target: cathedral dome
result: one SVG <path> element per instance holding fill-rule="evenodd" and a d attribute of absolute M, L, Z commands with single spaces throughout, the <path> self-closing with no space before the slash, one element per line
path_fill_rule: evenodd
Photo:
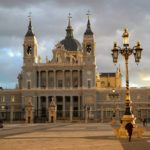
<path fill-rule="evenodd" d="M 81 45 L 78 40 L 77 40 L 73 38 L 69 38 L 67 37 L 63 40 L 59 42 L 62 44 L 63 44 L 65 49 L 69 51 L 77 51 L 81 50 Z"/>
<path fill-rule="evenodd" d="M 81 50 L 81 45 L 78 40 L 76 40 L 73 36 L 73 31 L 72 27 L 70 23 L 70 18 L 71 18 L 69 15 L 69 20 L 67 29 L 66 30 L 66 35 L 65 39 L 64 39 L 61 41 L 60 42 L 63 46 L 64 44 L 64 48 L 69 51 L 77 51 Z"/>

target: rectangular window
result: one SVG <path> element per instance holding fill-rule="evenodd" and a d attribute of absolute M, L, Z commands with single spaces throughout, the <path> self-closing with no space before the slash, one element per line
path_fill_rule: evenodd
<path fill-rule="evenodd" d="M 73 87 L 78 87 L 78 78 L 74 78 L 73 81 Z"/>
<path fill-rule="evenodd" d="M 31 81 L 27 81 L 27 88 L 30 89 L 31 87 Z"/>
<path fill-rule="evenodd" d="M 70 78 L 69 77 L 65 79 L 65 87 L 70 87 Z"/>
<path fill-rule="evenodd" d="M 49 80 L 49 87 L 54 87 L 54 79 L 51 77 Z"/>
<path fill-rule="evenodd" d="M 44 88 L 46 87 L 46 81 L 44 80 L 42 81 L 41 82 L 41 87 Z"/>
<path fill-rule="evenodd" d="M 88 88 L 91 88 L 91 80 L 88 80 Z"/>
<path fill-rule="evenodd" d="M 62 84 L 62 80 L 58 80 L 58 87 L 62 87 L 63 85 Z"/>
<path fill-rule="evenodd" d="M 47 72 L 43 71 L 41 73 L 41 87 L 44 88 L 46 87 L 46 73 Z"/>
<path fill-rule="evenodd" d="M 5 102 L 5 96 L 2 96 L 2 102 Z"/>

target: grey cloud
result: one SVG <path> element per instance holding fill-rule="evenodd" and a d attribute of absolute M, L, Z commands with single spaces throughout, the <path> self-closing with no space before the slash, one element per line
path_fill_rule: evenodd
<path fill-rule="evenodd" d="M 43 1 L 39 0 L 0 0 L 1 7 L 8 8 L 15 8 L 19 7 L 17 8 L 24 7 L 29 7 L 29 6 L 41 4 L 43 2 L 49 1 L 47 0 L 41 0 Z"/>
<path fill-rule="evenodd" d="M 8 48 L 15 52 L 19 51 L 21 54 L 23 49 L 22 47 L 23 39 L 28 27 L 28 12 L 32 10 L 32 19 L 33 29 L 39 43 L 39 45 L 44 42 L 46 42 L 45 47 L 43 53 L 40 46 L 38 52 L 43 56 L 43 60 L 46 55 L 51 56 L 51 50 L 56 42 L 62 40 L 65 36 L 65 30 L 67 26 L 67 16 L 70 11 L 72 15 L 72 24 L 74 31 L 74 37 L 78 39 L 82 42 L 83 38 L 83 34 L 85 30 L 87 21 L 86 13 L 88 9 L 91 11 L 91 25 L 95 35 L 96 43 L 96 57 L 97 61 L 98 71 L 103 72 L 107 72 L 115 71 L 116 69 L 112 62 L 111 51 L 113 45 L 113 41 L 118 41 L 119 45 L 122 45 L 122 36 L 117 34 L 117 31 L 123 29 L 123 27 L 128 26 L 130 34 L 130 43 L 132 48 L 137 40 L 140 40 L 143 50 L 142 59 L 138 69 L 134 62 L 134 57 L 130 58 L 129 69 L 131 82 L 135 83 L 137 82 L 142 85 L 142 82 L 139 77 L 138 71 L 144 72 L 149 69 L 150 60 L 149 59 L 150 51 L 149 53 L 150 46 L 149 42 L 150 38 L 150 11 L 149 7 L 150 5 L 150 1 L 144 0 L 125 0 L 127 1 L 121 0 L 75 0 L 77 1 L 71 0 L 27 0 L 0 0 L 0 56 L 5 57 L 4 51 L 3 53 L 1 49 L 4 48 Z M 10 65 L 9 69 L 2 68 L 2 72 L 6 72 L 0 77 L 1 81 L 5 76 L 5 80 L 14 81 L 14 78 L 17 78 L 15 72 L 12 79 L 8 76 L 15 67 Z M 11 61 L 7 60 L 7 64 L 11 63 L 15 64 L 17 59 L 20 63 L 18 66 L 16 63 L 17 70 L 21 69 L 22 58 L 15 57 L 17 58 L 11 58 Z M 124 61 L 120 55 L 119 61 L 123 75 L 125 76 L 125 72 Z M 0 60 L 0 67 L 4 63 L 2 57 Z M 44 51 L 47 54 L 43 54 Z"/>

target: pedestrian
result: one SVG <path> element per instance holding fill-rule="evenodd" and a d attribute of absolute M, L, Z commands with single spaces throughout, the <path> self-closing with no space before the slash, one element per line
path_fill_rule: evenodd
<path fill-rule="evenodd" d="M 120 124 L 122 124 L 122 119 L 120 119 Z"/>
<path fill-rule="evenodd" d="M 129 122 L 129 123 L 126 124 L 125 128 L 127 131 L 128 132 L 129 142 L 131 142 L 131 140 L 133 129 L 133 124 Z"/>
<path fill-rule="evenodd" d="M 143 126 L 146 126 L 147 122 L 145 117 L 143 120 Z"/>
<path fill-rule="evenodd" d="M 3 120 L 0 120 L 0 128 L 3 128 Z"/>

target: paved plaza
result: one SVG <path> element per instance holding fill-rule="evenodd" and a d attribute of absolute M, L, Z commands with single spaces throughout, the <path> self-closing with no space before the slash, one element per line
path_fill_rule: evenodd
<path fill-rule="evenodd" d="M 114 126 L 112 126 L 108 123 L 102 123 L 104 124 L 98 123 L 58 123 L 50 124 L 46 123 L 48 124 L 5 124 L 3 129 L 0 129 L 0 150 L 143 150 L 149 150 L 150 148 L 150 126 L 149 124 L 146 128 L 145 126 L 145 132 L 142 138 L 133 138 L 131 142 L 130 141 L 129 143 L 127 139 L 120 139 L 116 137 L 113 131 Z"/>

